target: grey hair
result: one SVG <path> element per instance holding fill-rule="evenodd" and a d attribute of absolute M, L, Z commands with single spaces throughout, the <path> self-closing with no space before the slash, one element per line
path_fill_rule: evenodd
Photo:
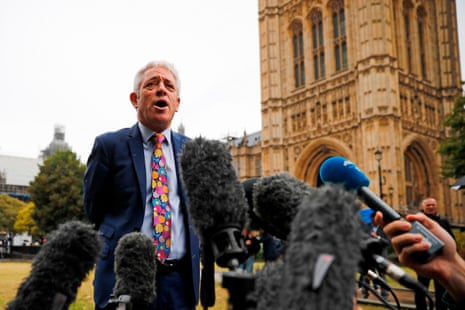
<path fill-rule="evenodd" d="M 139 92 L 140 86 L 142 79 L 143 74 L 149 69 L 153 68 L 162 67 L 168 70 L 172 73 L 174 77 L 176 82 L 178 95 L 180 94 L 180 82 L 179 75 L 177 70 L 173 64 L 166 61 L 151 61 L 142 68 L 137 72 L 134 78 L 134 91 L 139 97 Z"/>

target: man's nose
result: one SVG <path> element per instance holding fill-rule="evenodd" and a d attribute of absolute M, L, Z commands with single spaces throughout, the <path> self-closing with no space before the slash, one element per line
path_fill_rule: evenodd
<path fill-rule="evenodd" d="M 159 87 L 156 92 L 156 95 L 159 96 L 164 96 L 166 94 L 166 90 L 164 85 L 165 84 L 161 83 L 160 82 Z"/>

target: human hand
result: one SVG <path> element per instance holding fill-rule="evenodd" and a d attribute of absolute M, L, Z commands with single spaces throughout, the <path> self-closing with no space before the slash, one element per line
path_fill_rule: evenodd
<path fill-rule="evenodd" d="M 425 276 L 440 279 L 446 278 L 449 272 L 447 265 L 456 258 L 456 244 L 452 237 L 436 222 L 432 220 L 422 213 L 412 214 L 406 216 L 407 221 L 401 220 L 394 221 L 386 224 L 383 222 L 381 212 L 377 212 L 375 219 L 376 222 L 384 227 L 383 229 L 386 234 L 391 237 L 391 243 L 399 259 L 402 264 L 413 269 L 417 272 Z M 409 233 L 412 226 L 410 222 L 418 221 L 440 239 L 445 243 L 444 248 L 427 262 L 420 261 L 416 256 L 419 253 L 429 249 L 430 243 L 426 242 L 421 234 L 415 233 Z"/>

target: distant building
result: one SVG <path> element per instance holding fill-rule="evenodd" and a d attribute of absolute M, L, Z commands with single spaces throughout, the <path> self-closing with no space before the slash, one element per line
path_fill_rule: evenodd
<path fill-rule="evenodd" d="M 262 161 L 261 157 L 262 153 L 261 142 L 261 131 L 253 133 L 247 135 L 246 131 L 242 137 L 227 137 L 226 139 L 233 157 L 233 164 L 237 174 L 243 180 L 262 176 Z"/>
<path fill-rule="evenodd" d="M 438 145 L 447 137 L 447 130 L 442 123 L 444 118 L 452 109 L 456 100 L 462 93 L 458 43 L 456 1 L 422 1 L 416 0 L 394 1 L 359 1 L 337 0 L 307 1 L 299 0 L 258 0 L 258 21 L 260 47 L 261 121 L 260 143 L 249 148 L 245 142 L 253 137 L 232 138 L 231 151 L 241 181 L 251 177 L 266 176 L 285 171 L 313 186 L 320 186 L 319 168 L 326 159 L 337 154 L 355 162 L 372 181 L 371 188 L 402 214 L 416 212 L 423 197 L 432 196 L 438 198 L 440 214 L 447 216 L 453 224 L 465 224 L 465 196 L 450 189 L 450 180 L 443 178 L 440 173 L 444 158 L 437 152 Z"/>
<path fill-rule="evenodd" d="M 39 166 L 41 163 L 41 159 L 35 158 L 18 157 L 16 156 L 0 155 L 0 194 L 7 194 L 13 197 L 28 201 L 30 197 L 26 190 L 29 184 L 39 172 Z"/>
<path fill-rule="evenodd" d="M 59 150 L 71 150 L 70 146 L 65 142 L 65 130 L 64 126 L 60 125 L 56 125 L 55 128 L 54 132 L 54 136 L 51 142 L 47 148 L 43 150 L 42 151 L 41 158 L 45 159 L 50 156 L 52 155 Z"/>
<path fill-rule="evenodd" d="M 7 194 L 13 197 L 26 201 L 30 201 L 30 196 L 27 190 L 29 184 L 39 172 L 39 167 L 46 158 L 52 155 L 59 150 L 71 150 L 70 146 L 65 141 L 65 130 L 63 125 L 55 125 L 54 136 L 51 142 L 47 148 L 41 151 L 41 154 L 40 158 L 30 158 L 6 155 L 0 155 L 0 194 Z"/>
<path fill-rule="evenodd" d="M 184 134 L 185 134 L 185 128 L 183 124 L 182 123 L 178 126 L 177 130 L 179 133 Z"/>

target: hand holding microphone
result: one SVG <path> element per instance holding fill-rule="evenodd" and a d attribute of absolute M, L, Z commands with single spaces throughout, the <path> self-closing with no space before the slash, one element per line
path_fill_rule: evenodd
<path fill-rule="evenodd" d="M 328 183 L 343 184 L 346 189 L 350 191 L 356 191 L 361 200 L 372 209 L 381 212 L 386 223 L 402 219 L 398 213 L 372 192 L 368 188 L 370 181 L 366 176 L 354 163 L 343 157 L 336 156 L 328 159 L 323 163 L 320 169 L 320 176 L 324 183 Z M 411 228 L 410 232 L 421 234 L 429 246 L 425 251 L 417 253 L 418 259 L 424 262 L 440 251 L 444 247 L 444 243 L 427 229 L 418 221 L 411 222 Z"/>
<path fill-rule="evenodd" d="M 451 235 L 436 222 L 430 219 L 424 213 L 418 213 L 405 216 L 408 221 L 416 221 L 422 223 L 424 227 L 430 231 L 444 242 L 444 248 L 440 253 L 427 262 L 420 262 L 414 254 L 424 251 L 429 246 L 423 242 L 423 238 L 415 234 L 409 233 L 411 226 L 410 222 L 399 220 L 388 223 L 383 227 L 386 234 L 391 237 L 391 243 L 401 263 L 423 275 L 438 280 L 446 289 L 451 298 L 446 298 L 451 305 L 455 305 L 456 310 L 465 308 L 465 261 L 457 252 L 455 242 Z M 378 212 L 375 217 L 375 221 L 380 224 L 384 224 L 382 213 Z"/>

